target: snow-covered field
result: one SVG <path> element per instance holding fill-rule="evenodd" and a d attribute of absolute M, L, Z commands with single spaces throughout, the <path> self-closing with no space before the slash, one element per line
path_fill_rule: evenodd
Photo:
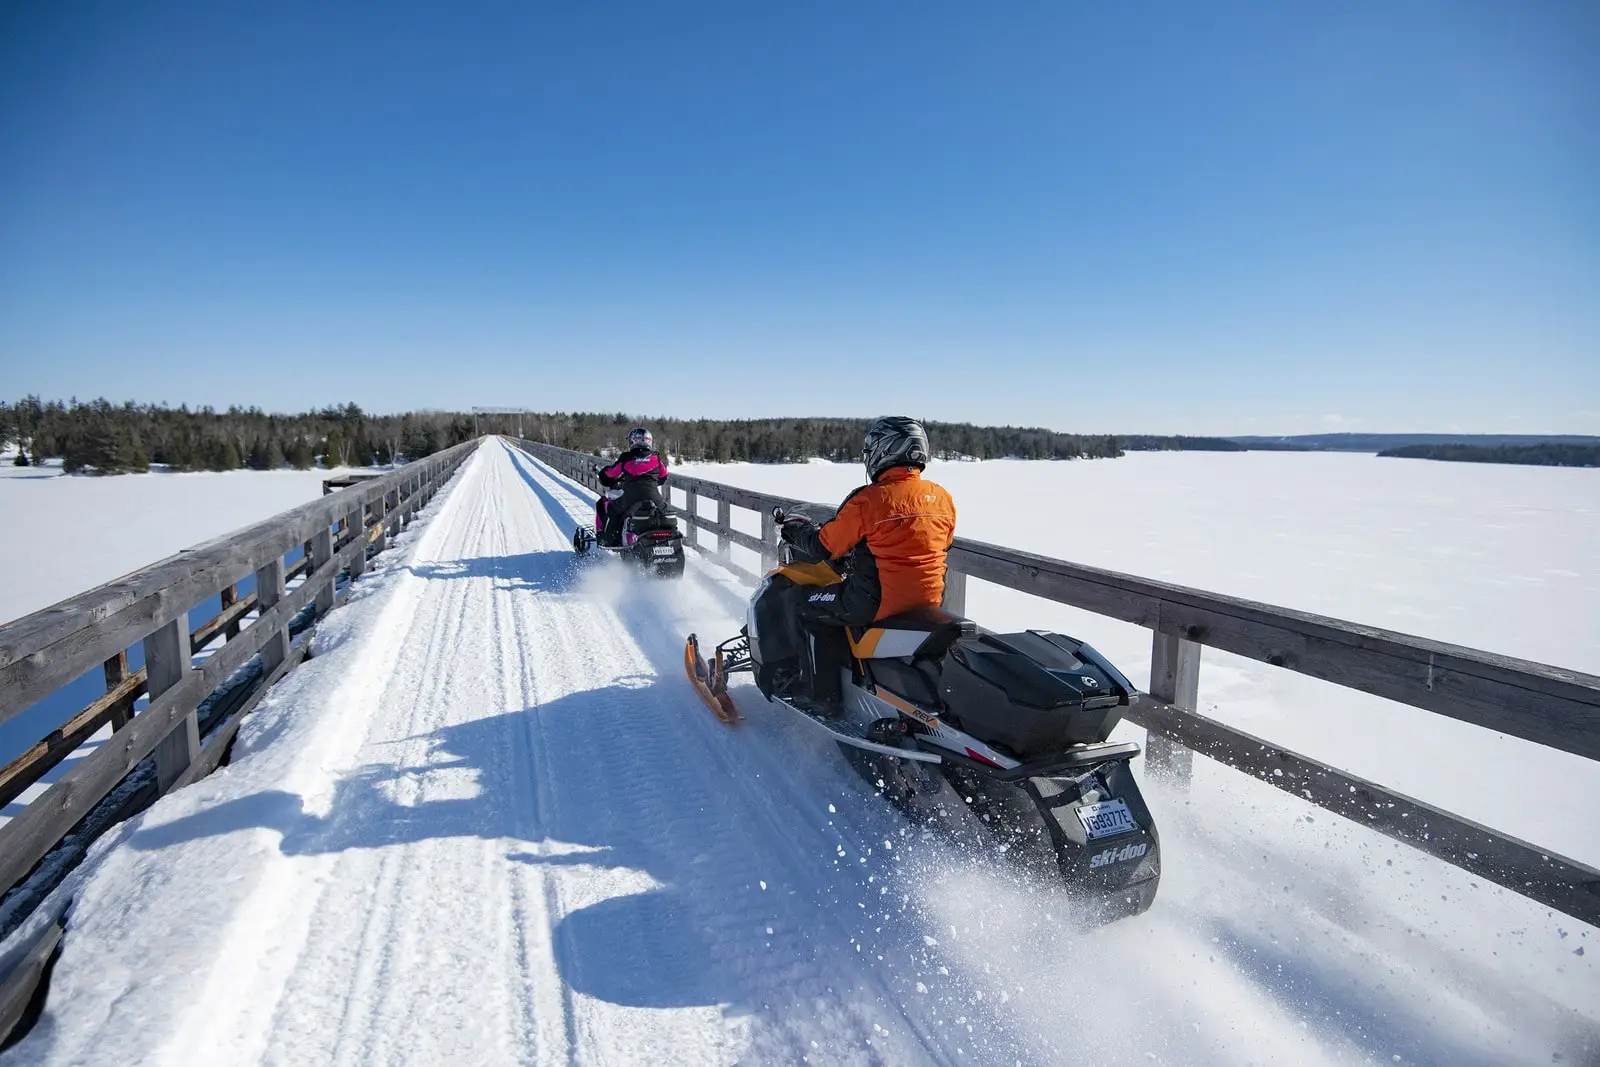
<path fill-rule="evenodd" d="M 637 583 L 608 562 L 577 568 L 566 543 L 590 502 L 566 480 L 491 440 L 319 631 L 317 656 L 288 677 L 244 726 L 232 765 L 109 834 L 66 888 L 76 894 L 44 1019 L 0 1064 L 532 1063 L 661 1064 L 1564 1064 L 1600 1062 L 1600 933 L 1230 771 L 1204 766 L 1190 790 L 1146 779 L 1165 849 L 1162 891 L 1149 914 L 1086 930 L 1053 884 L 908 826 L 865 789 L 818 730 L 740 690 L 748 721 L 731 730 L 709 716 L 681 678 L 681 635 L 733 633 L 747 590 L 697 559 L 682 583 Z M 1013 509 L 983 528 L 974 474 L 938 472 L 964 502 L 963 531 L 987 539 L 1059 551 L 1004 533 Z M 1042 601 L 976 592 L 974 613 L 991 625 L 1057 624 Z M 1024 478 L 1109 476 L 1122 462 L 1035 469 Z M 1449 764 L 1452 749 L 1435 743 L 1417 761 Z M 1208 660 L 1201 691 L 1217 693 L 1222 668 Z M 1191 475 L 1202 492 L 1219 487 L 1215 470 Z M 1119 657 L 1117 635 L 1086 634 Z"/>
<path fill-rule="evenodd" d="M 239 471 L 220 473 L 156 473 L 108 477 L 62 476 L 58 464 L 37 468 L 17 468 L 0 463 L 0 624 L 26 615 L 215 536 L 223 534 L 319 497 L 323 479 L 339 473 L 321 470 Z"/>
<path fill-rule="evenodd" d="M 1445 463 L 1356 454 L 1255 452 L 1251 453 L 1134 453 L 1116 461 L 937 463 L 928 472 L 956 497 L 960 535 L 1065 559 L 1600 674 L 1600 470 Z M 1200 710 L 1250 732 L 1594 865 L 1600 865 L 1600 820 L 1575 814 L 1600 811 L 1600 768 L 1588 761 L 1210 649 L 1203 654 Z M 991 628 L 1030 626 L 1061 629 L 1098 646 L 1138 682 L 1148 677 L 1151 638 L 1147 631 L 979 581 L 969 584 L 967 612 Z M 804 499 L 835 503 L 863 480 L 860 466 L 816 462 L 802 465 L 688 464 L 683 473 Z M 1540 783 L 1538 804 L 1507 804 L 1500 790 L 1484 788 L 1485 776 L 1505 772 Z M 755 531 L 756 516 L 736 508 L 735 521 Z M 1203 776 L 1232 774 L 1201 760 Z"/>

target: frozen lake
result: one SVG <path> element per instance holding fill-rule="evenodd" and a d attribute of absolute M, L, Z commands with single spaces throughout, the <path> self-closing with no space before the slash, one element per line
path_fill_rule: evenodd
<path fill-rule="evenodd" d="M 18 468 L 0 465 L 0 623 L 23 616 L 204 541 L 320 497 L 322 480 L 338 472 L 307 470 L 159 473 L 107 477 L 63 476 L 57 466 Z"/>

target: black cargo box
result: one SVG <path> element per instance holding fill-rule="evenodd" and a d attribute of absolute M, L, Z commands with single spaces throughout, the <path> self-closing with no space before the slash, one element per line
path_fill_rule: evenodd
<path fill-rule="evenodd" d="M 991 744 L 1002 746 L 1023 760 L 1059 751 L 1073 745 L 1106 741 L 1130 699 L 1132 684 L 1091 647 L 1067 636 L 1042 630 L 1010 634 L 985 633 L 959 640 L 944 661 L 940 681 L 941 695 L 956 715 L 960 728 Z"/>

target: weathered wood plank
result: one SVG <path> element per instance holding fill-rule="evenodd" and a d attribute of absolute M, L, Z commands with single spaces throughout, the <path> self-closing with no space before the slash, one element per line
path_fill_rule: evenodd
<path fill-rule="evenodd" d="M 731 503 L 725 499 L 718 499 L 717 520 L 713 528 L 718 537 L 717 555 L 723 561 L 731 561 L 731 545 L 735 539 L 731 521 Z"/>
<path fill-rule="evenodd" d="M 41 980 L 48 962 L 55 951 L 64 933 L 59 921 L 50 923 L 41 930 L 33 944 L 17 965 L 0 984 L 0 1043 L 9 1038 L 26 1011 Z"/>
<path fill-rule="evenodd" d="M 759 553 L 763 551 L 765 547 L 759 537 L 725 526 L 720 523 L 701 520 L 698 525 L 699 529 L 704 532 L 715 535 L 720 539 L 732 544 L 736 544 Z"/>
<path fill-rule="evenodd" d="M 237 583 L 231 583 L 224 587 L 220 594 L 220 608 L 219 617 L 228 616 L 228 609 L 238 603 Z M 239 620 L 243 612 L 227 621 L 224 625 L 226 639 L 231 639 L 237 637 L 240 630 Z"/>
<path fill-rule="evenodd" d="M 333 548 L 330 528 L 324 527 L 315 534 L 311 543 L 312 568 L 310 581 L 318 587 L 315 595 L 316 613 L 320 618 L 332 609 L 336 579 L 335 568 L 330 567 L 333 557 Z"/>
<path fill-rule="evenodd" d="M 1594 759 L 1600 758 L 1600 677 L 1305 613 L 1133 578 L 1009 550 L 959 541 L 951 563 L 979 578 L 1179 636 L 1189 640 Z"/>
<path fill-rule="evenodd" d="M 1155 700 L 1169 707 L 1188 712 L 1197 710 L 1202 647 L 1197 644 L 1158 630 L 1153 633 L 1152 660 L 1149 692 Z M 1180 781 L 1188 781 L 1192 768 L 1192 750 L 1161 734 L 1152 734 L 1146 748 L 1147 766 Z"/>
<path fill-rule="evenodd" d="M 1209 718 L 1150 699 L 1140 699 L 1130 711 L 1129 720 L 1258 779 L 1511 890 L 1591 924 L 1600 926 L 1600 872 L 1593 868 L 1274 745 Z"/>
<path fill-rule="evenodd" d="M 106 691 L 110 692 L 116 689 L 128 676 L 129 665 L 127 651 L 124 650 L 104 662 L 103 667 Z M 111 722 L 114 730 L 119 729 L 126 724 L 131 714 L 130 709 L 115 709 L 112 714 Z"/>
<path fill-rule="evenodd" d="M 779 542 L 776 519 L 770 508 L 760 511 L 761 528 L 760 545 L 760 555 L 763 571 L 776 567 L 778 560 L 777 546 Z"/>
<path fill-rule="evenodd" d="M 0 807 L 7 806 L 107 723 L 127 723 L 129 710 L 146 689 L 146 674 L 142 670 L 129 677 L 124 677 L 110 690 L 28 749 L 0 771 Z"/>
<path fill-rule="evenodd" d="M 285 579 L 283 560 L 281 556 L 270 560 L 256 572 L 256 595 L 261 607 L 262 615 L 250 629 L 261 627 L 265 637 L 259 649 L 264 670 L 270 675 L 285 659 L 289 650 L 287 625 L 272 627 L 269 617 L 283 596 Z"/>
<path fill-rule="evenodd" d="M 347 515 L 346 522 L 352 539 L 360 542 L 362 551 L 351 554 L 348 558 L 348 567 L 352 583 L 365 572 L 366 560 L 367 532 L 363 524 L 364 508 L 355 508 Z"/>
<path fill-rule="evenodd" d="M 185 676 L 193 673 L 182 618 L 170 621 L 143 642 L 148 691 L 153 699 L 179 686 Z M 154 749 L 158 789 L 163 792 L 182 775 L 198 754 L 199 746 L 197 722 L 192 707 Z"/>
<path fill-rule="evenodd" d="M 71 828 L 196 707 L 203 694 L 198 672 L 189 672 L 180 683 L 159 697 L 105 744 L 79 761 L 43 795 L 0 829 L 0 893 L 17 883 Z"/>
<path fill-rule="evenodd" d="M 957 615 L 966 616 L 967 577 L 965 573 L 950 567 L 946 573 L 941 606 L 944 610 Z"/>

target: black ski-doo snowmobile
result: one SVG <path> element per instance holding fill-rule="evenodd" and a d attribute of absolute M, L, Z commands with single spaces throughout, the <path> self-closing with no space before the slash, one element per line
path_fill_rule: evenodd
<path fill-rule="evenodd" d="M 1153 903 L 1160 875 L 1159 841 L 1153 820 L 1129 767 L 1140 746 L 1107 740 L 1137 690 L 1111 663 L 1084 642 L 1043 630 L 999 635 L 937 608 L 921 609 L 845 631 L 852 655 L 838 715 L 809 710 L 811 702 L 794 696 L 802 638 L 791 617 L 794 587 L 832 584 L 842 577 L 828 563 L 799 559 L 796 548 L 785 545 L 782 565 L 766 577 L 752 597 L 741 634 L 717 646 L 709 663 L 691 634 L 684 659 L 690 680 L 712 711 L 729 723 L 741 717 L 726 687 L 729 675 L 750 672 L 763 696 L 819 724 L 836 738 L 855 767 L 893 803 L 908 810 L 949 783 L 959 795 L 954 807 L 968 807 L 1019 859 L 1052 857 L 1069 888 L 1105 921 L 1140 913 Z"/>
<path fill-rule="evenodd" d="M 573 550 L 580 555 L 587 555 L 598 549 L 611 552 L 640 567 L 653 576 L 681 579 L 687 564 L 682 535 L 674 512 L 655 488 L 651 487 L 649 496 L 631 503 L 619 526 L 618 540 L 615 544 L 603 542 L 599 536 L 603 531 L 580 525 L 573 534 Z"/>

